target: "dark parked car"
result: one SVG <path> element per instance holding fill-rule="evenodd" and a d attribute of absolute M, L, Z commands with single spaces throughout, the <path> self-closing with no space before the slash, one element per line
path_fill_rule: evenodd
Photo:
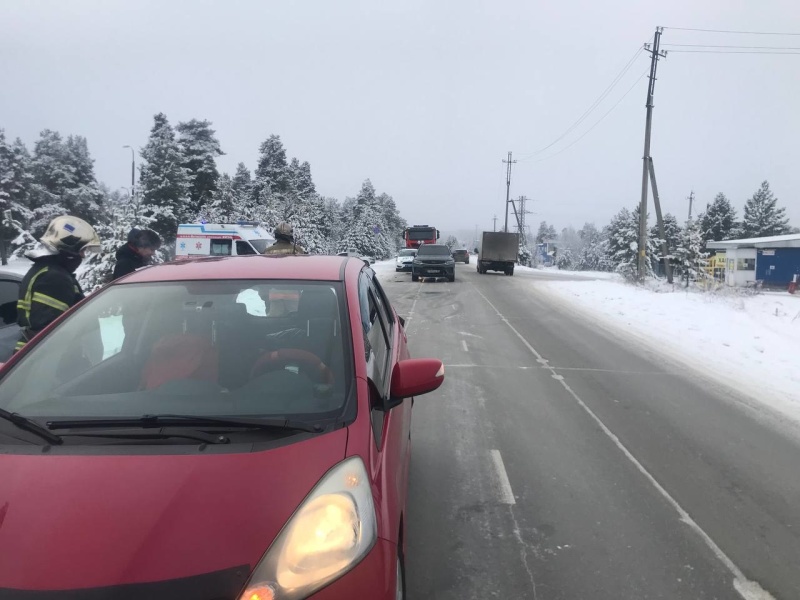
<path fill-rule="evenodd" d="M 451 282 L 455 281 L 455 262 L 447 246 L 440 244 L 425 244 L 419 247 L 416 257 L 414 259 L 412 269 L 412 281 L 418 281 L 420 277 L 445 277 Z"/>
<path fill-rule="evenodd" d="M 469 250 L 464 249 L 453 250 L 452 255 L 454 261 L 459 262 L 464 262 L 465 264 L 469 264 Z"/>
<path fill-rule="evenodd" d="M 7 361 L 12 354 L 20 335 L 20 330 L 17 324 L 17 310 L 16 305 L 18 297 L 20 284 L 24 274 L 0 268 L 0 363 Z"/>

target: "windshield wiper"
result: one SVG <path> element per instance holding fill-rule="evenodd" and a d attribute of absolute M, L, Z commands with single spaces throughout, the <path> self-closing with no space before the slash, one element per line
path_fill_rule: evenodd
<path fill-rule="evenodd" d="M 24 416 L 17 413 L 10 412 L 4 409 L 0 409 L 0 418 L 4 419 L 14 424 L 19 428 L 34 434 L 38 436 L 51 444 L 60 445 L 63 441 L 60 435 L 53 433 L 33 419 Z"/>
<path fill-rule="evenodd" d="M 47 426 L 50 430 L 61 429 L 86 428 L 139 427 L 143 428 L 168 426 L 191 427 L 207 426 L 300 431 L 314 433 L 320 433 L 324 428 L 318 424 L 310 424 L 303 421 L 285 419 L 240 417 L 219 417 L 196 415 L 166 414 L 144 415 L 140 417 L 132 417 L 97 419 L 63 420 L 48 421 Z"/>
<path fill-rule="evenodd" d="M 155 430 L 144 429 L 113 429 L 106 431 L 97 431 L 93 429 L 89 432 L 73 432 L 61 434 L 61 437 L 89 437 L 123 439 L 159 439 L 180 438 L 193 440 L 202 442 L 206 444 L 225 444 L 230 443 L 230 439 L 226 436 L 222 435 L 216 435 L 194 430 L 172 427 L 161 427 Z"/>

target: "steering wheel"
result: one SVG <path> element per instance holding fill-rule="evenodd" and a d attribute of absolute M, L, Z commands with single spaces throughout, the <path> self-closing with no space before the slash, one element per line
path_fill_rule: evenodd
<path fill-rule="evenodd" d="M 316 383 L 332 387 L 335 378 L 331 369 L 316 355 L 308 351 L 297 349 L 281 349 L 262 354 L 253 366 L 250 375 L 251 379 L 268 372 L 282 369 L 289 365 L 295 364 L 301 367 L 300 372 L 306 375 Z"/>

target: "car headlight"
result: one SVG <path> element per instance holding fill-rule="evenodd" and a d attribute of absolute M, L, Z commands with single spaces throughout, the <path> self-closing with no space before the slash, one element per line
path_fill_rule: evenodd
<path fill-rule="evenodd" d="M 289 520 L 254 570 L 239 600 L 298 600 L 307 597 L 353 568 L 372 548 L 377 539 L 377 522 L 369 480 L 363 461 L 358 457 L 350 457 L 332 468 L 318 483 Z"/>

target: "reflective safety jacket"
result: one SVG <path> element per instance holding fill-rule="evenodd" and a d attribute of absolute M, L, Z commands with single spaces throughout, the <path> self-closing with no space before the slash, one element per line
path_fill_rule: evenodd
<path fill-rule="evenodd" d="M 22 330 L 22 337 L 15 348 L 19 350 L 27 341 L 57 318 L 69 308 L 85 297 L 74 274 L 64 267 L 57 256 L 52 257 L 44 257 L 36 261 L 25 276 L 20 286 L 19 297 L 17 304 L 18 323 Z"/>

